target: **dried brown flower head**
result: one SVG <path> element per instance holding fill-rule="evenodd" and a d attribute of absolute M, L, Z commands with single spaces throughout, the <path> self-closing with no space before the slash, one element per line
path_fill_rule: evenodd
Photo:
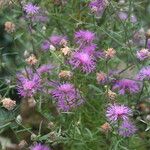
<path fill-rule="evenodd" d="M 108 90 L 108 95 L 109 99 L 114 101 L 116 99 L 117 95 L 116 93 L 110 90 Z"/>
<path fill-rule="evenodd" d="M 13 110 L 16 105 L 16 101 L 14 101 L 9 98 L 5 98 L 1 101 L 2 103 L 4 108 L 6 108 L 8 110 Z"/>
<path fill-rule="evenodd" d="M 107 122 L 103 124 L 100 128 L 100 129 L 103 133 L 107 133 L 112 130 L 112 128 L 109 123 L 108 124 Z"/>
<path fill-rule="evenodd" d="M 26 60 L 27 64 L 31 65 L 35 65 L 38 61 L 35 55 L 33 54 L 31 54 Z"/>
<path fill-rule="evenodd" d="M 104 72 L 100 71 L 102 72 L 96 73 L 96 78 L 98 83 L 104 83 L 106 80 L 107 76 Z"/>
<path fill-rule="evenodd" d="M 5 26 L 4 24 L 5 27 L 5 31 L 9 33 L 16 31 L 15 30 L 15 24 L 9 21 L 5 22 Z"/>
<path fill-rule="evenodd" d="M 74 75 L 73 74 L 71 71 L 63 70 L 59 73 L 58 77 L 59 75 L 59 78 L 68 79 L 72 79 L 70 78 Z"/>
<path fill-rule="evenodd" d="M 66 47 L 60 49 L 61 51 L 65 56 L 70 54 L 71 51 L 70 48 L 66 46 Z"/>
<path fill-rule="evenodd" d="M 105 50 L 105 56 L 107 59 L 111 59 L 112 58 L 116 55 L 116 51 L 112 48 L 108 48 L 106 52 Z"/>

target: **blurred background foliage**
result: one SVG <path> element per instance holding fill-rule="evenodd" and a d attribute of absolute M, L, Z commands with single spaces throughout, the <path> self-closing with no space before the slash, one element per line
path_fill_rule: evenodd
<path fill-rule="evenodd" d="M 42 112 L 34 110 L 28 110 L 25 106 L 25 104 L 20 104 L 20 98 L 17 94 L 14 81 L 17 71 L 25 65 L 24 57 L 24 53 L 27 49 L 28 53 L 32 53 L 33 47 L 36 51 L 37 55 L 41 55 L 40 51 L 42 42 L 53 33 L 67 35 L 71 46 L 73 46 L 73 33 L 79 29 L 88 29 L 94 31 L 98 37 L 96 42 L 101 50 L 110 47 L 116 48 L 120 55 L 120 59 L 117 59 L 110 64 L 114 68 L 123 61 L 130 64 L 131 63 L 136 65 L 135 58 L 132 53 L 141 47 L 138 45 L 132 45 L 132 49 L 129 45 L 129 39 L 133 39 L 133 33 L 143 28 L 145 31 L 150 28 L 150 0 L 126 0 L 125 6 L 119 5 L 117 0 L 110 0 L 110 5 L 106 9 L 102 17 L 94 17 L 94 15 L 90 13 L 88 6 L 89 0 L 69 0 L 65 4 L 65 0 L 60 3 L 56 3 L 56 0 L 32 0 L 33 3 L 37 4 L 47 12 L 48 18 L 48 22 L 45 24 L 39 22 L 32 25 L 33 29 L 32 35 L 28 28 L 30 22 L 24 21 L 23 13 L 19 4 L 19 0 L 7 0 L 7 1 L 0 2 L 1 6 L 0 13 L 0 45 L 0 95 L 12 98 L 18 101 L 18 106 L 15 110 L 8 112 L 4 108 L 0 108 L 0 132 L 3 136 L 8 135 L 8 132 L 14 136 L 16 133 L 18 138 L 13 141 L 18 142 L 23 137 L 30 141 L 24 131 L 31 129 L 37 133 L 41 119 L 42 118 L 46 118 L 44 123 L 47 127 L 47 122 L 53 121 L 56 123 L 55 132 L 59 133 L 61 129 L 63 129 L 61 137 L 59 137 L 57 141 L 53 143 L 53 146 L 58 145 L 57 148 L 63 150 L 61 144 L 65 145 L 64 150 L 110 150 L 108 149 L 117 150 L 127 150 L 127 148 L 122 146 L 121 141 L 110 136 L 101 134 L 98 128 L 106 121 L 104 111 L 105 113 L 105 99 L 103 99 L 104 89 L 98 86 L 94 75 L 87 78 L 86 75 L 82 75 L 77 73 L 75 78 L 83 83 L 82 90 L 85 93 L 91 93 L 93 95 L 85 94 L 89 102 L 85 104 L 84 109 L 81 108 L 69 115 L 62 114 L 56 115 L 52 114 L 49 109 L 54 109 L 52 108 L 47 108 L 44 104 Z M 133 137 L 129 142 L 126 138 L 124 142 L 128 144 L 130 148 L 128 150 L 150 150 L 150 134 L 147 132 L 139 132 L 139 136 Z M 124 23 L 118 19 L 117 14 L 120 10 L 125 10 L 136 15 L 137 19 L 137 23 L 133 24 L 128 21 Z M 24 112 L 29 111 L 29 114 L 24 116 L 26 124 L 25 128 L 19 125 L 14 124 L 17 115 Z M 16 27 L 15 33 L 7 33 L 5 30 L 4 25 L 6 21 L 10 21 L 14 23 Z M 49 135 L 46 135 L 48 128 L 44 129 L 45 130 L 39 138 L 40 141 L 47 139 Z M 34 118 L 38 118 L 35 125 L 29 115 L 30 113 Z M 104 63 L 100 61 L 97 70 L 104 67 Z M 110 148 L 111 141 L 114 141 L 115 146 Z M 141 128 L 145 128 L 146 124 L 143 123 Z M 47 60 L 50 59 L 44 53 Z M 25 109 L 18 109 L 22 106 Z M 93 81 L 90 85 L 90 81 Z"/>

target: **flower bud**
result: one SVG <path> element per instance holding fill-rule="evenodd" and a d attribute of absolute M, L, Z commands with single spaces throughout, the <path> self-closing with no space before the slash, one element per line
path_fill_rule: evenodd
<path fill-rule="evenodd" d="M 53 122 L 49 122 L 48 124 L 48 128 L 52 129 L 52 128 L 56 127 L 55 126 Z"/>
<path fill-rule="evenodd" d="M 16 118 L 16 122 L 19 124 L 23 123 L 22 122 L 22 118 L 21 115 L 18 115 Z"/>
<path fill-rule="evenodd" d="M 55 51 L 57 49 L 52 45 L 51 44 L 49 48 L 51 49 L 49 50 Z"/>
<path fill-rule="evenodd" d="M 5 98 L 1 101 L 2 103 L 4 108 L 6 108 L 8 110 L 13 110 L 16 105 L 16 101 L 14 101 L 9 98 Z"/>
<path fill-rule="evenodd" d="M 28 101 L 29 108 L 30 107 L 32 107 L 30 108 L 35 107 L 36 103 L 35 99 L 32 97 L 31 97 L 27 99 Z"/>
<path fill-rule="evenodd" d="M 33 133 L 31 136 L 31 140 L 34 141 L 37 137 L 37 135 Z"/>

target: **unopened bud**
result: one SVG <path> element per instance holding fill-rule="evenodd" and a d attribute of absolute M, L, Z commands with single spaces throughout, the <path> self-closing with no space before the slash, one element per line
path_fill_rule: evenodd
<path fill-rule="evenodd" d="M 35 99 L 33 97 L 29 97 L 31 98 L 28 98 L 28 103 L 29 107 L 32 107 L 30 108 L 35 107 L 36 103 Z"/>
<path fill-rule="evenodd" d="M 37 135 L 33 133 L 32 135 L 31 133 L 31 140 L 34 141 L 37 137 Z"/>
<path fill-rule="evenodd" d="M 52 129 L 53 127 L 54 129 L 54 125 L 55 126 L 53 122 L 49 122 L 48 124 L 48 128 Z"/>
<path fill-rule="evenodd" d="M 49 48 L 51 49 L 49 50 L 55 51 L 57 49 L 52 45 L 51 44 Z"/>
<path fill-rule="evenodd" d="M 16 122 L 19 124 L 23 123 L 22 122 L 22 118 L 21 115 L 18 115 L 16 118 Z"/>

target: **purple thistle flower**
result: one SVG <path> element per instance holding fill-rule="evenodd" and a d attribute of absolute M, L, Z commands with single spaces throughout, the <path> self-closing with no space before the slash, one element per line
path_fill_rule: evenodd
<path fill-rule="evenodd" d="M 64 111 L 68 111 L 74 108 L 75 108 L 83 103 L 84 101 L 80 94 L 78 90 L 73 87 L 75 86 L 69 83 L 63 83 L 65 84 L 61 84 L 55 87 L 56 88 L 49 93 L 51 93 L 53 98 L 56 100 L 58 109 Z"/>
<path fill-rule="evenodd" d="M 50 148 L 45 145 L 43 145 L 39 143 L 37 144 L 36 144 L 30 148 L 32 149 L 30 150 L 50 150 Z"/>
<path fill-rule="evenodd" d="M 50 49 L 50 41 L 46 40 L 42 43 L 41 48 L 42 50 L 46 52 Z"/>
<path fill-rule="evenodd" d="M 49 64 L 45 64 L 41 66 L 37 69 L 38 74 L 41 75 L 41 74 L 50 72 L 54 67 L 53 65 Z"/>
<path fill-rule="evenodd" d="M 128 117 L 132 115 L 132 113 L 131 109 L 126 106 L 117 104 L 112 104 L 107 108 L 106 115 L 108 119 L 109 120 L 113 123 L 117 123 L 115 122 L 121 119 L 122 120 L 128 120 Z"/>
<path fill-rule="evenodd" d="M 147 67 L 143 67 L 139 72 L 136 78 L 138 80 L 150 80 L 150 66 L 145 66 Z"/>
<path fill-rule="evenodd" d="M 29 15 L 34 15 L 38 13 L 40 8 L 30 2 L 28 3 L 24 6 L 24 11 Z"/>
<path fill-rule="evenodd" d="M 126 12 L 120 11 L 119 13 L 118 11 L 118 16 L 120 20 L 124 21 L 128 19 L 128 14 Z"/>
<path fill-rule="evenodd" d="M 93 56 L 89 55 L 88 53 L 82 52 L 77 52 L 73 53 L 73 54 L 69 62 L 74 68 L 80 68 L 83 72 L 90 73 L 95 70 L 96 66 L 95 60 L 94 60 Z"/>
<path fill-rule="evenodd" d="M 93 55 L 97 52 L 95 51 L 96 49 L 96 45 L 95 44 L 91 44 L 91 45 L 86 46 L 82 48 L 82 52 L 88 53 L 89 55 Z"/>
<path fill-rule="evenodd" d="M 148 39 L 147 42 L 147 47 L 150 51 L 150 39 Z"/>
<path fill-rule="evenodd" d="M 36 74 L 33 74 L 33 72 L 29 70 L 28 73 L 21 73 L 17 75 L 17 81 L 18 79 L 17 85 L 17 89 L 19 94 L 24 97 L 32 97 L 35 93 L 36 95 L 37 91 L 41 89 L 41 81 L 40 77 Z"/>
<path fill-rule="evenodd" d="M 76 32 L 75 33 L 75 39 L 76 43 L 80 45 L 81 46 L 85 46 L 93 44 L 92 43 L 95 38 L 95 34 L 93 32 L 86 30 L 80 30 Z"/>
<path fill-rule="evenodd" d="M 62 46 L 66 44 L 67 42 L 67 40 L 66 36 L 58 35 L 52 35 L 49 39 L 49 40 L 52 45 L 57 47 L 58 46 Z"/>
<path fill-rule="evenodd" d="M 102 15 L 102 14 L 104 11 L 108 3 L 108 1 L 106 0 L 92 0 L 89 4 L 89 6 L 91 10 L 91 12 L 96 14 L 97 15 Z"/>
<path fill-rule="evenodd" d="M 136 16 L 132 14 L 130 17 L 130 22 L 132 23 L 136 23 L 137 21 L 137 17 Z"/>
<path fill-rule="evenodd" d="M 133 135 L 134 134 L 136 134 L 134 133 L 138 130 L 137 129 L 133 123 L 128 120 L 125 120 L 125 122 L 124 120 L 119 128 L 119 135 L 123 136 L 124 137 L 129 137 Z"/>
<path fill-rule="evenodd" d="M 137 51 L 136 55 L 139 60 L 142 61 L 148 58 L 150 58 L 150 53 L 149 49 L 142 49 L 138 51 Z"/>
<path fill-rule="evenodd" d="M 119 94 L 124 95 L 124 94 L 129 92 L 130 94 L 137 93 L 140 91 L 140 85 L 135 81 L 128 79 L 122 79 L 118 81 L 117 80 L 113 87 L 113 91 L 114 90 L 118 89 L 119 90 Z"/>

